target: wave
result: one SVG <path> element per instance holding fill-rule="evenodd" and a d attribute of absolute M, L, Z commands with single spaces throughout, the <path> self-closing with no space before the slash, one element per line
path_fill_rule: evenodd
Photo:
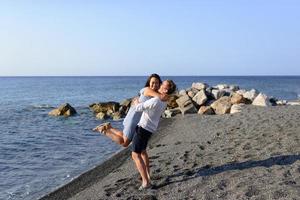
<path fill-rule="evenodd" d="M 42 104 L 38 105 L 31 105 L 32 108 L 41 109 L 46 109 L 55 108 L 55 107 L 48 104 Z"/>

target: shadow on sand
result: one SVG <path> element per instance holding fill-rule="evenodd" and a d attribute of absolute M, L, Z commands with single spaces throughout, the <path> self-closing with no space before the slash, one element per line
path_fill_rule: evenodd
<path fill-rule="evenodd" d="M 227 171 L 238 170 L 243 170 L 251 168 L 260 167 L 264 167 L 268 168 L 273 166 L 276 165 L 290 165 L 299 160 L 300 160 L 300 155 L 283 155 L 281 156 L 271 157 L 267 159 L 258 161 L 252 161 L 252 160 L 244 162 L 238 163 L 231 163 L 219 166 L 213 167 L 209 165 L 204 166 L 204 167 L 187 170 L 166 177 L 164 182 L 155 186 L 155 189 L 158 189 L 167 185 L 174 183 L 182 182 L 199 177 L 208 176 L 219 174 Z M 180 178 L 178 177 L 182 177 L 182 179 L 173 181 L 170 179 L 176 178 Z"/>

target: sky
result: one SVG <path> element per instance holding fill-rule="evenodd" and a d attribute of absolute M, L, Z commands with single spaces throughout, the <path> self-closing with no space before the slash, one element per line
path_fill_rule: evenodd
<path fill-rule="evenodd" d="M 155 74 L 166 75 L 228 76 L 233 75 L 300 75 L 300 1 L 295 0 L 169 0 L 134 1 L 128 0 L 84 0 L 80 1 L 72 0 L 34 0 L 0 0 L 0 76 L 132 76 Z"/>

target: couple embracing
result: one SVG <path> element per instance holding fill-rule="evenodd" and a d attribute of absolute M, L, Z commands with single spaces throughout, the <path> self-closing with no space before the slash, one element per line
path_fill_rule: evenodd
<path fill-rule="evenodd" d="M 127 147 L 131 142 L 132 157 L 137 168 L 142 178 L 142 184 L 139 189 L 140 190 L 151 188 L 149 160 L 148 155 L 146 150 L 149 139 L 156 132 L 162 114 L 166 108 L 169 95 L 173 93 L 176 89 L 175 83 L 171 80 L 166 80 L 162 82 L 158 74 L 153 74 L 149 76 L 144 88 L 140 91 L 140 95 L 138 99 L 136 98 L 132 101 L 131 106 L 123 122 L 124 127 L 123 131 L 113 128 L 110 123 L 105 123 L 92 130 L 99 131 L 117 143 L 125 147 Z"/>

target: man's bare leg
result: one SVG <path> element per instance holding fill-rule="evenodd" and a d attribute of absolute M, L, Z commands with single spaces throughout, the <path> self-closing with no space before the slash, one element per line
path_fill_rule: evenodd
<path fill-rule="evenodd" d="M 135 163 L 136 167 L 138 170 L 142 178 L 142 186 L 145 187 L 149 185 L 150 183 L 150 181 L 149 181 L 146 169 L 146 166 L 142 158 L 141 154 L 134 152 L 132 152 L 132 157 Z"/>
<path fill-rule="evenodd" d="M 146 168 L 147 175 L 150 182 L 151 177 L 150 179 L 150 173 L 149 158 L 147 152 L 148 151 L 143 151 L 141 154 L 141 156 L 145 164 Z"/>

